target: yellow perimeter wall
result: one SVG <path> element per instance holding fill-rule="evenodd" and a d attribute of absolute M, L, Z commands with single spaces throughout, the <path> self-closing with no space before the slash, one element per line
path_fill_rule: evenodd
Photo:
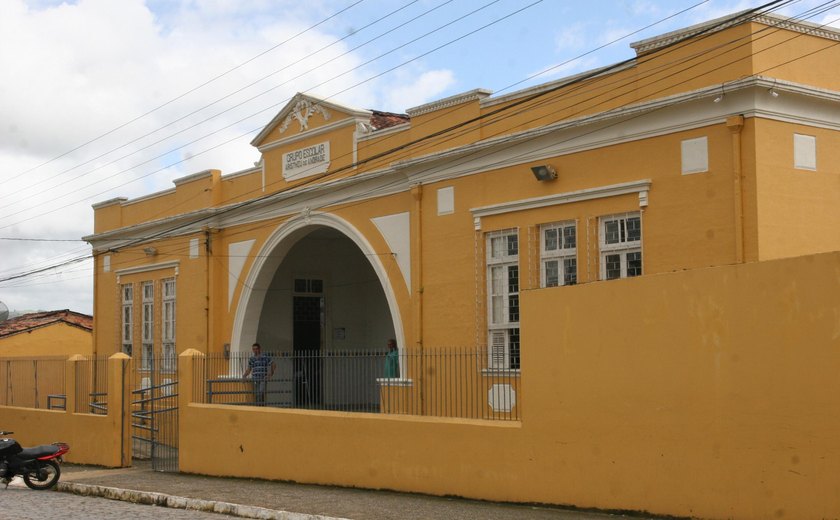
<path fill-rule="evenodd" d="M 13 436 L 24 448 L 60 441 L 70 444 L 70 452 L 63 458 L 69 462 L 115 467 L 128 466 L 131 460 L 130 406 L 131 400 L 130 388 L 123 383 L 130 380 L 127 376 L 130 371 L 131 358 L 121 353 L 112 356 L 108 361 L 107 415 L 96 415 L 85 413 L 74 413 L 76 396 L 76 363 L 83 360 L 78 355 L 67 361 L 65 374 L 66 411 L 0 406 L 0 428 L 14 432 Z"/>
<path fill-rule="evenodd" d="M 524 292 L 522 296 L 522 422 L 499 422 L 268 409 L 191 404 L 191 363 L 181 360 L 181 471 L 197 473 L 256 477 L 461 496 L 506 501 L 550 503 L 708 518 L 837 518 L 840 513 L 840 323 L 840 252 Z"/>

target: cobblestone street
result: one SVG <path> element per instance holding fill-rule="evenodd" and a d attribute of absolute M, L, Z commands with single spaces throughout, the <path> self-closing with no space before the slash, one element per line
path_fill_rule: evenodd
<path fill-rule="evenodd" d="M 85 497 L 72 494 L 49 491 L 34 491 L 14 482 L 7 490 L 0 487 L 0 518 L 11 520 L 55 520 L 72 518 L 90 520 L 112 520 L 118 518 L 142 520 L 218 520 L 226 518 L 220 514 L 143 505 L 94 497 Z"/>

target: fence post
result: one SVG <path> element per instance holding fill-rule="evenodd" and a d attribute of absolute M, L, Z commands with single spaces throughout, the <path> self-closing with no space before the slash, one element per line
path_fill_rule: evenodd
<path fill-rule="evenodd" d="M 178 375 L 178 411 L 179 417 L 178 426 L 179 430 L 178 433 L 179 439 L 186 438 L 183 431 L 191 422 L 187 417 L 189 404 L 195 401 L 194 397 L 195 387 L 195 380 L 204 374 L 200 374 L 196 375 L 195 366 L 196 359 L 202 359 L 206 356 L 198 350 L 190 348 L 182 352 L 179 356 L 177 365 Z M 190 454 L 190 446 L 187 444 L 181 444 L 178 452 L 179 462 L 178 468 L 188 467 L 188 458 Z"/>
<path fill-rule="evenodd" d="M 114 428 L 114 434 L 119 436 L 119 443 L 115 446 L 114 461 L 121 467 L 131 466 L 132 439 L 131 434 L 131 368 L 132 358 L 119 351 L 108 358 L 107 365 L 108 372 L 107 376 L 108 386 L 107 390 L 108 416 L 110 421 Z"/>
<path fill-rule="evenodd" d="M 81 355 L 77 354 L 70 357 L 67 361 L 65 367 L 65 413 L 72 414 L 76 412 L 77 388 L 77 372 L 78 363 L 86 359 Z"/>
<path fill-rule="evenodd" d="M 187 349 L 179 355 L 178 370 L 179 400 L 178 404 L 181 409 L 185 408 L 190 403 L 195 402 L 194 395 L 195 390 L 194 383 L 195 374 L 194 369 L 195 358 L 205 358 L 204 354 L 195 349 Z"/>

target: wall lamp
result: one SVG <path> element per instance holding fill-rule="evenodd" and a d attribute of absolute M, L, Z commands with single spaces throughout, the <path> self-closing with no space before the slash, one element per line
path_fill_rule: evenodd
<path fill-rule="evenodd" d="M 719 103 L 724 99 L 725 95 L 724 87 L 722 84 L 720 94 L 716 97 L 713 100 L 714 103 Z"/>
<path fill-rule="evenodd" d="M 143 250 L 146 256 L 153 256 L 157 255 L 157 249 L 153 247 L 147 247 L 143 249 Z"/>
<path fill-rule="evenodd" d="M 544 181 L 553 180 L 557 178 L 557 173 L 554 168 L 549 165 L 540 165 L 538 166 L 531 167 L 531 170 L 535 178 L 539 181 Z"/>

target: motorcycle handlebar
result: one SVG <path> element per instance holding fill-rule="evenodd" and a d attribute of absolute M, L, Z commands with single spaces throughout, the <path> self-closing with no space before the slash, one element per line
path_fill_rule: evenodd
<path fill-rule="evenodd" d="M 9 435 L 14 433 L 15 432 L 9 431 L 0 431 L 0 435 Z"/>

